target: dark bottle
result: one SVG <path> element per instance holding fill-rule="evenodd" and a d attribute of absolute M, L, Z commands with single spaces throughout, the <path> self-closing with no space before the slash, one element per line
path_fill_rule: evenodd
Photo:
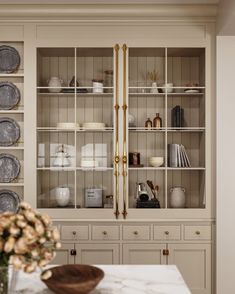
<path fill-rule="evenodd" d="M 160 116 L 159 117 L 159 113 L 156 113 L 156 116 L 153 121 L 153 127 L 156 128 L 162 128 L 162 120 Z"/>
<path fill-rule="evenodd" d="M 69 84 L 70 87 L 75 87 L 75 76 L 73 76 Z M 77 80 L 76 81 L 76 87 L 79 87 L 79 84 Z"/>
<path fill-rule="evenodd" d="M 152 122 L 149 117 L 145 123 L 145 128 L 152 128 Z"/>

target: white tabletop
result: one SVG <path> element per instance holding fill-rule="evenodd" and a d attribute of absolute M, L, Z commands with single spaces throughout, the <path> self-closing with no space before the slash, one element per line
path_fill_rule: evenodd
<path fill-rule="evenodd" d="M 173 265 L 99 265 L 99 267 L 104 270 L 105 276 L 95 290 L 89 294 L 157 294 L 189 294 L 191 293 L 187 287 L 178 269 Z M 20 272 L 17 287 L 17 293 L 32 294 L 41 293 L 46 294 L 53 293 L 47 289 L 44 283 L 39 280 L 39 273 L 27 274 Z"/>

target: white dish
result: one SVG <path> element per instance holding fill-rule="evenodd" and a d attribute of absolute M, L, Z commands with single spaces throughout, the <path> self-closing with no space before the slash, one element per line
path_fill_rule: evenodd
<path fill-rule="evenodd" d="M 164 157 L 151 157 L 150 156 L 149 161 L 150 166 L 155 167 L 161 167 L 164 163 Z"/>
<path fill-rule="evenodd" d="M 80 124 L 76 123 L 78 124 L 74 123 L 67 122 L 63 122 L 61 123 L 57 123 L 57 128 L 64 129 L 73 129 L 78 128 L 78 129 L 80 128 Z"/>
<path fill-rule="evenodd" d="M 83 123 L 82 126 L 83 128 L 88 129 L 104 129 L 105 127 L 105 123 L 95 122 L 86 122 L 88 123 Z"/>
<path fill-rule="evenodd" d="M 187 93 L 199 93 L 200 91 L 201 90 L 193 89 L 185 89 L 184 92 Z"/>
<path fill-rule="evenodd" d="M 173 83 L 166 83 L 168 84 L 164 84 L 162 89 L 164 93 L 172 93 L 173 91 Z"/>
<path fill-rule="evenodd" d="M 86 168 L 94 168 L 98 167 L 98 161 L 94 160 L 81 160 L 81 167 Z"/>

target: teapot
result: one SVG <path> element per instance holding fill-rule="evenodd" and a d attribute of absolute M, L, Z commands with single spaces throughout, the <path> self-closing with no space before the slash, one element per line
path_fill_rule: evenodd
<path fill-rule="evenodd" d="M 56 151 L 56 157 L 53 163 L 53 166 L 56 167 L 66 167 L 70 166 L 69 156 L 67 152 L 66 152 L 63 143 L 59 148 L 57 153 Z"/>
<path fill-rule="evenodd" d="M 61 92 L 62 88 L 61 89 L 63 82 L 63 80 L 58 77 L 51 77 L 50 80 L 47 81 L 49 89 L 48 88 L 49 92 L 53 93 L 57 93 Z"/>

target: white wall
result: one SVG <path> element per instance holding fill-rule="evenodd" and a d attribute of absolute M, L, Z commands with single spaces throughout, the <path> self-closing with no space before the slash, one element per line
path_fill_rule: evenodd
<path fill-rule="evenodd" d="M 227 36 L 219 36 L 217 39 L 217 280 L 217 294 L 230 294 L 235 293 L 235 37 Z"/>

